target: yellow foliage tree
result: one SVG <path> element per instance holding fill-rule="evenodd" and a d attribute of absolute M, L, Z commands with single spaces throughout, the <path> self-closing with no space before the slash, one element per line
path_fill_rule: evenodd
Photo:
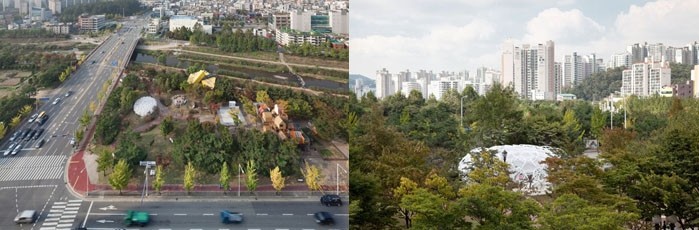
<path fill-rule="evenodd" d="M 18 115 L 12 118 L 11 124 L 10 124 L 13 128 L 18 126 L 20 124 L 21 120 L 21 115 L 18 114 Z"/>
<path fill-rule="evenodd" d="M 306 183 L 308 187 L 311 191 L 316 191 L 320 190 L 321 186 L 320 185 L 320 177 L 321 179 L 320 171 L 316 166 L 306 163 L 305 169 L 303 170 L 302 170 Z"/>
<path fill-rule="evenodd" d="M 6 132 L 7 132 L 6 127 L 4 122 L 0 122 L 0 138 L 3 138 L 5 136 Z"/>
<path fill-rule="evenodd" d="M 282 174 L 278 166 L 271 170 L 270 171 L 270 178 L 273 186 L 277 193 L 278 194 L 285 186 L 285 179 Z"/>
<path fill-rule="evenodd" d="M 32 105 L 26 105 L 21 109 L 20 113 L 22 117 L 24 117 L 28 115 L 33 109 Z"/>

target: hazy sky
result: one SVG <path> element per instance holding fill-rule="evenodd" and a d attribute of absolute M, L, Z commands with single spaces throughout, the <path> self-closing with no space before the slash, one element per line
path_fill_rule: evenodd
<path fill-rule="evenodd" d="M 655 1 L 607 0 L 565 0 L 561 1 L 547 0 L 351 0 L 350 29 L 350 73 L 363 75 L 373 78 L 377 70 L 386 68 L 393 73 L 408 69 L 414 71 L 421 69 L 436 71 L 468 71 L 474 75 L 477 67 L 484 66 L 500 70 L 500 57 L 503 43 L 510 38 L 516 44 L 522 43 L 533 44 L 553 40 L 556 47 L 555 51 L 556 61 L 562 62 L 564 55 L 576 52 L 582 55 L 593 53 L 607 62 L 611 54 L 625 51 L 626 45 L 645 42 L 652 43 L 661 42 L 666 45 L 678 47 L 699 40 L 699 27 L 695 26 L 699 19 L 699 0 L 659 0 Z"/>

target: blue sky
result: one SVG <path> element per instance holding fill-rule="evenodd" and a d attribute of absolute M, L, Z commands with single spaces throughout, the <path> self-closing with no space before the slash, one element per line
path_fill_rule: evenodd
<path fill-rule="evenodd" d="M 660 0 L 654 1 L 606 0 L 566 0 L 560 1 L 543 0 L 352 0 L 350 20 L 350 73 L 374 77 L 376 70 L 386 68 L 393 73 L 408 69 L 412 71 L 423 69 L 435 71 L 469 71 L 474 74 L 477 67 L 484 66 L 500 70 L 501 47 L 508 38 L 517 44 L 533 44 L 554 40 L 556 61 L 562 61 L 564 55 L 576 52 L 583 55 L 593 53 L 607 61 L 611 54 L 624 52 L 626 45 L 645 42 L 652 43 L 661 42 L 666 45 L 679 47 L 699 40 L 699 30 L 693 27 L 691 22 L 699 21 L 699 0 Z"/>

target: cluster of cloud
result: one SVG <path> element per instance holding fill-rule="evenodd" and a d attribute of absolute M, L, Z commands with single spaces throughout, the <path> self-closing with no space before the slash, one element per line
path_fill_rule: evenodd
<path fill-rule="evenodd" d="M 699 33 L 689 22 L 696 21 L 699 17 L 693 10 L 699 8 L 699 1 L 661 0 L 647 3 L 641 6 L 631 5 L 626 10 L 618 12 L 613 22 L 606 26 L 594 17 L 586 15 L 584 11 L 574 8 L 562 10 L 563 7 L 575 7 L 575 1 L 556 2 L 556 7 L 543 7 L 529 16 L 525 13 L 513 16 L 515 6 L 511 5 L 507 8 L 498 8 L 492 5 L 493 1 L 467 1 L 469 6 L 490 8 L 493 10 L 478 15 L 458 14 L 451 18 L 449 16 L 456 11 L 452 8 L 447 9 L 448 4 L 433 5 L 417 0 L 407 0 L 407 4 L 392 4 L 381 1 L 370 1 L 373 8 L 366 12 L 354 5 L 351 26 L 352 41 L 350 51 L 350 72 L 372 77 L 377 69 L 386 68 L 391 71 L 424 69 L 437 71 L 446 70 L 456 71 L 471 70 L 481 66 L 499 69 L 501 48 L 505 40 L 510 40 L 516 43 L 542 43 L 548 40 L 555 41 L 557 61 L 562 60 L 563 55 L 573 52 L 582 54 L 595 53 L 606 61 L 612 53 L 624 52 L 626 45 L 646 41 L 650 43 L 661 42 L 667 45 L 680 46 L 693 41 L 698 37 Z M 392 26 L 387 27 L 371 28 L 370 22 Z M 446 1 L 461 6 L 467 3 L 457 0 Z M 383 10 L 389 13 L 381 14 L 374 13 Z M 521 5 L 531 1 L 520 1 Z M 443 11 L 432 11 L 433 7 Z M 354 28 L 358 24 L 362 28 Z M 595 15 L 595 11 L 588 14 Z"/>

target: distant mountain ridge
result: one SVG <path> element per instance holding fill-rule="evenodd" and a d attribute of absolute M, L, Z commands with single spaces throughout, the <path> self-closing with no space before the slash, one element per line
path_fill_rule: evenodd
<path fill-rule="evenodd" d="M 372 79 L 363 75 L 357 74 L 350 74 L 349 77 L 349 86 L 351 90 L 353 88 L 355 84 L 357 79 L 361 79 L 364 86 L 367 87 L 371 88 L 375 88 L 375 80 Z"/>

